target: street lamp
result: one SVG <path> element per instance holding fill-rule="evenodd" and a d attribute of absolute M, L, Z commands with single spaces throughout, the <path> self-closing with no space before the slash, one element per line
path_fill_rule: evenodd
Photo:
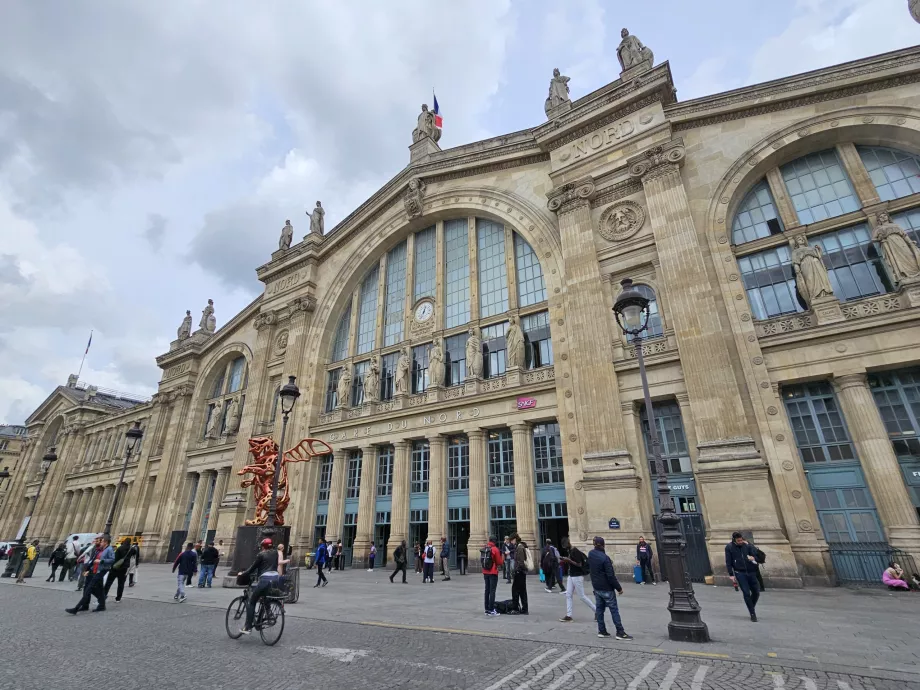
<path fill-rule="evenodd" d="M 29 512 L 24 521 L 22 528 L 22 532 L 17 544 L 13 548 L 13 552 L 10 556 L 2 577 L 11 577 L 13 573 L 17 570 L 22 561 L 22 558 L 26 550 L 25 544 L 29 525 L 31 521 L 36 505 L 37 506 L 44 483 L 48 473 L 52 465 L 58 458 L 53 445 L 43 457 L 40 464 L 41 478 L 36 494 L 30 506 Z"/>
<path fill-rule="evenodd" d="M 111 530 L 116 508 L 123 484 L 128 462 L 137 445 L 143 436 L 143 431 L 140 427 L 140 421 L 135 421 L 133 426 L 126 433 L 126 438 L 125 455 L 119 481 L 115 491 L 108 515 L 104 530 L 104 534 L 111 536 Z"/>
<path fill-rule="evenodd" d="M 701 609 L 696 599 L 686 564 L 685 543 L 680 527 L 680 518 L 676 513 L 670 491 L 650 396 L 642 348 L 642 334 L 647 328 L 649 317 L 649 299 L 634 288 L 630 279 L 625 279 L 621 282 L 622 290 L 613 307 L 617 323 L 627 337 L 631 337 L 635 348 L 649 426 L 649 434 L 651 453 L 655 465 L 659 503 L 659 521 L 662 525 L 660 540 L 664 560 L 663 569 L 667 576 L 670 589 L 670 598 L 668 609 L 671 615 L 668 631 L 670 640 L 693 642 L 710 642 L 707 625 L 701 620 L 700 613 Z"/>
<path fill-rule="evenodd" d="M 278 486 L 281 469 L 286 429 L 290 414 L 296 401 L 300 396 L 300 392 L 295 382 L 296 376 L 289 376 L 289 381 L 279 391 L 281 410 L 283 417 L 279 448 L 276 458 L 272 486 L 272 491 L 266 527 L 275 527 L 276 507 Z"/>

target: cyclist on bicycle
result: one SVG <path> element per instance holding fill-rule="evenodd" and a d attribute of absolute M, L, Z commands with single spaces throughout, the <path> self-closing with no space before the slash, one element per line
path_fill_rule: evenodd
<path fill-rule="evenodd" d="M 240 631 L 244 634 L 251 634 L 255 612 L 255 606 L 258 600 L 267 590 L 279 587 L 280 577 L 278 570 L 278 552 L 273 546 L 271 538 L 264 538 L 261 543 L 261 550 L 252 565 L 242 573 L 251 577 L 255 572 L 256 582 L 252 587 L 250 597 L 247 603 L 247 613 L 245 627 Z"/>

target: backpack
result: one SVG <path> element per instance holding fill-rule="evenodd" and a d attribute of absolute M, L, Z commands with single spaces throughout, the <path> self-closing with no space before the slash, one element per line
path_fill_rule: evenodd
<path fill-rule="evenodd" d="M 766 558 L 766 554 L 760 549 L 755 547 L 755 560 L 757 564 L 765 564 Z"/>
<path fill-rule="evenodd" d="M 490 570 L 495 566 L 494 562 L 492 550 L 492 546 L 488 546 L 480 549 L 482 569 L 483 571 Z"/>
<path fill-rule="evenodd" d="M 525 548 L 525 566 L 528 571 L 531 572 L 534 570 L 534 564 L 532 556 L 529 548 Z"/>
<path fill-rule="evenodd" d="M 514 601 L 511 599 L 507 600 L 495 602 L 495 610 L 500 614 L 509 614 L 518 610 L 517 606 L 515 606 Z"/>
<path fill-rule="evenodd" d="M 433 558 L 434 556 L 434 551 L 433 547 L 429 546 L 428 546 L 426 550 L 426 558 Z"/>

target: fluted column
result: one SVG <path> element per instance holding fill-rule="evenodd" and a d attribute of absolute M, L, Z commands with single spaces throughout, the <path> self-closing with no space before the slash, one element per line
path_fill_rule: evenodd
<path fill-rule="evenodd" d="M 74 533 L 90 532 L 86 517 L 93 499 L 93 488 L 86 488 L 82 490 L 82 494 L 78 508 L 74 515 L 73 521 L 70 527 L 69 531 Z"/>
<path fill-rule="evenodd" d="M 53 524 L 53 527 L 49 536 L 53 541 L 57 541 L 62 536 L 68 536 L 61 534 L 70 512 L 74 497 L 75 491 L 65 491 L 57 518 Z"/>
<path fill-rule="evenodd" d="M 101 531 L 105 525 L 107 515 L 111 505 L 115 490 L 115 485 L 105 485 L 99 505 L 97 506 L 92 518 L 95 531 Z"/>
<path fill-rule="evenodd" d="M 128 512 L 134 481 L 126 482 L 122 485 L 116 488 L 118 492 L 118 501 L 113 521 L 113 538 L 117 534 L 122 535 L 126 535 L 130 532 L 125 522 L 125 517 Z"/>
<path fill-rule="evenodd" d="M 343 529 L 346 475 L 348 459 L 348 454 L 345 449 L 334 450 L 333 457 L 333 467 L 330 488 L 326 532 L 326 541 L 333 541 L 341 538 Z"/>
<path fill-rule="evenodd" d="M 876 505 L 892 546 L 906 550 L 916 556 L 920 556 L 920 529 L 916 512 L 905 485 L 902 473 L 885 426 L 880 416 L 867 380 L 865 372 L 834 377 L 834 382 L 845 418 L 856 448 Z"/>
<path fill-rule="evenodd" d="M 469 554 L 475 554 L 479 548 L 485 545 L 489 536 L 490 517 L 488 487 L 488 473 L 486 465 L 485 440 L 485 432 L 479 428 L 465 431 L 469 441 L 470 471 L 470 487 L 469 491 L 470 509 L 470 523 Z M 479 558 L 471 558 L 468 563 L 472 572 L 479 572 Z"/>
<path fill-rule="evenodd" d="M 77 489 L 74 493 L 70 508 L 62 526 L 61 531 L 64 535 L 75 532 L 74 527 L 78 525 L 81 512 L 84 509 L 87 496 L 87 492 L 81 489 Z"/>
<path fill-rule="evenodd" d="M 429 473 L 429 502 L 428 525 L 428 537 L 436 545 L 440 544 L 440 539 L 447 536 L 447 476 L 446 437 L 438 435 L 429 439 L 430 456 Z"/>
<path fill-rule="evenodd" d="M 392 553 L 401 542 L 408 539 L 409 519 L 409 492 L 410 470 L 410 441 L 400 440 L 394 444 L 395 448 L 391 510 L 391 529 L 387 549 L 388 561 L 392 560 Z"/>
<path fill-rule="evenodd" d="M 353 548 L 353 568 L 364 568 L 368 561 L 368 556 L 373 538 L 375 519 L 376 487 L 377 471 L 377 447 L 372 445 L 362 448 L 362 465 L 360 483 L 358 518 L 356 533 L 356 537 Z"/>
<path fill-rule="evenodd" d="M 187 538 L 192 541 L 197 541 L 200 531 L 201 523 L 205 507 L 210 481 L 210 477 L 208 472 L 198 473 L 198 480 L 191 517 L 187 534 Z"/>
<path fill-rule="evenodd" d="M 206 529 L 209 531 L 217 529 L 220 507 L 223 497 L 226 492 L 229 480 L 230 470 L 228 466 L 217 471 L 217 479 L 211 503 L 211 509 Z"/>
<path fill-rule="evenodd" d="M 537 533 L 538 535 L 536 512 L 535 479 L 532 448 L 532 434 L 530 424 L 516 424 L 511 427 L 513 444 L 515 490 L 516 518 L 518 533 L 523 541 L 530 545 L 536 546 Z"/>

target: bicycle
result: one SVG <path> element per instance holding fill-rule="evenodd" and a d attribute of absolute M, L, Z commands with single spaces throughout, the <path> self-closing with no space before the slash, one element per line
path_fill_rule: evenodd
<path fill-rule="evenodd" d="M 270 589 L 266 594 L 262 595 L 256 603 L 253 629 L 258 630 L 263 643 L 268 646 L 274 646 L 280 639 L 284 629 L 284 593 L 277 589 Z M 251 587 L 247 585 L 242 595 L 234 599 L 228 607 L 225 622 L 228 635 L 231 639 L 239 639 L 243 634 L 242 629 L 245 623 L 247 604 L 251 594 Z M 277 637 L 271 638 L 271 632 L 277 630 Z"/>

